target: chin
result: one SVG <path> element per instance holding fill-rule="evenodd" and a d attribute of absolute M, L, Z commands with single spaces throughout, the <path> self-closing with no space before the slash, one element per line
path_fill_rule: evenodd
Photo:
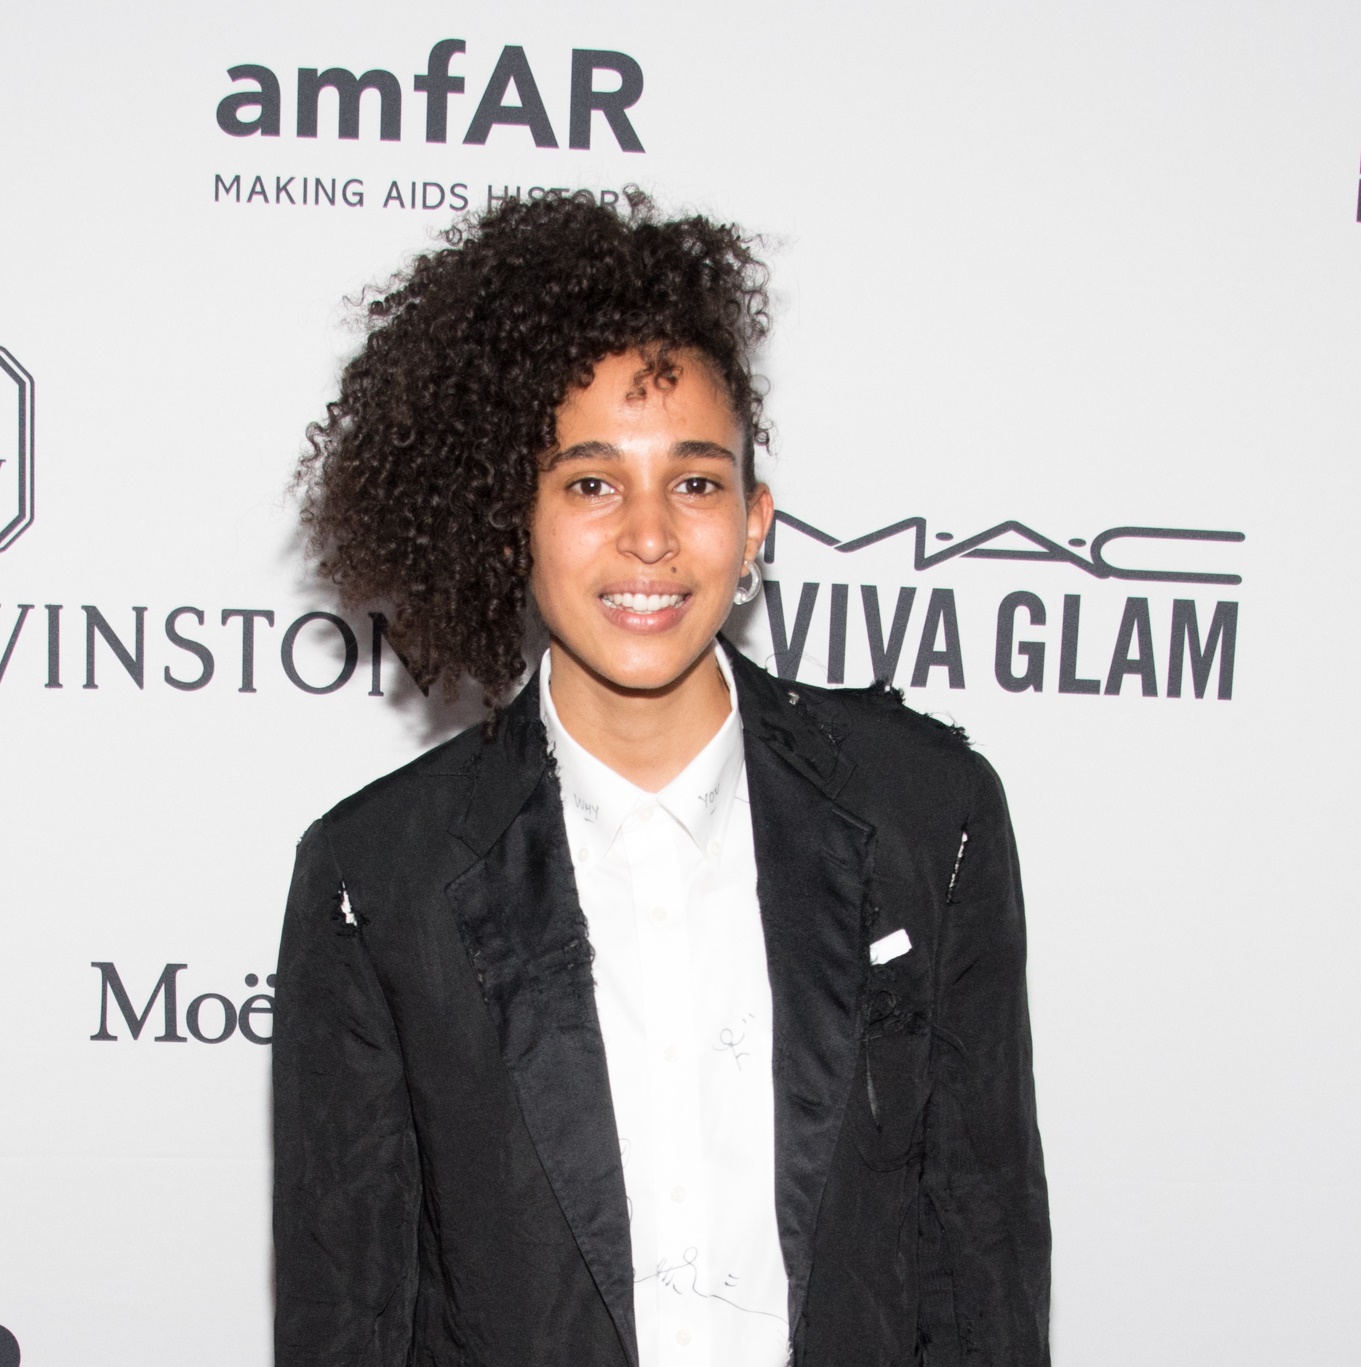
<path fill-rule="evenodd" d="M 614 648 L 602 650 L 596 660 L 588 661 L 593 669 L 617 688 L 635 691 L 658 691 L 666 688 L 682 677 L 695 661 L 709 650 L 713 633 L 699 641 L 680 641 L 660 639 L 643 643 L 632 639 L 621 646 L 616 642 L 610 643 Z"/>

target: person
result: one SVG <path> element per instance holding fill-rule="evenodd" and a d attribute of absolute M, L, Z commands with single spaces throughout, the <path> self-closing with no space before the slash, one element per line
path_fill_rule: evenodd
<path fill-rule="evenodd" d="M 1047 1363 L 1049 1222 L 1033 1089 L 1018 865 L 1001 786 L 959 730 L 910 711 L 889 684 L 831 690 L 775 679 L 719 634 L 734 604 L 752 597 L 774 505 L 753 458 L 768 434 L 753 359 L 769 325 L 765 269 L 741 231 L 697 216 L 669 220 L 637 193 L 617 208 L 574 197 L 510 203 L 462 224 L 369 303 L 370 328 L 303 460 L 304 513 L 324 570 L 347 596 L 386 604 L 394 643 L 422 685 L 477 680 L 491 718 L 339 804 L 302 837 L 280 945 L 274 1063 L 277 1366 L 740 1367 Z M 536 617 L 549 639 L 538 669 L 509 704 Z"/>

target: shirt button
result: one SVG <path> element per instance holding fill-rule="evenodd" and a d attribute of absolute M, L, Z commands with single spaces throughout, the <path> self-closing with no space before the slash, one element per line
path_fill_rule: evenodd
<path fill-rule="evenodd" d="M 576 859 L 579 864 L 586 864 L 590 858 L 590 852 L 589 847 L 583 846 L 576 851 Z"/>
<path fill-rule="evenodd" d="M 664 906 L 658 905 L 653 907 L 649 914 L 651 920 L 655 923 L 660 925 L 668 919 L 668 914 L 667 910 Z"/>
<path fill-rule="evenodd" d="M 708 855 L 712 858 L 716 858 L 720 854 L 721 846 L 719 840 L 712 840 L 708 843 L 707 850 Z"/>
<path fill-rule="evenodd" d="M 670 1194 L 673 1201 L 677 1203 L 685 1203 L 687 1196 L 686 1188 L 678 1185 L 673 1188 Z"/>
<path fill-rule="evenodd" d="M 678 1345 L 683 1346 L 689 1345 L 692 1339 L 691 1333 L 688 1329 L 682 1328 L 676 1332 L 675 1339 Z"/>
<path fill-rule="evenodd" d="M 655 810 L 655 806 L 649 805 L 639 809 L 638 815 L 640 820 L 645 821 L 650 821 Z"/>
<path fill-rule="evenodd" d="M 678 1061 L 680 1057 L 680 1051 L 676 1046 L 672 1045 L 666 1048 L 664 1052 L 664 1056 L 667 1062 L 674 1063 Z"/>

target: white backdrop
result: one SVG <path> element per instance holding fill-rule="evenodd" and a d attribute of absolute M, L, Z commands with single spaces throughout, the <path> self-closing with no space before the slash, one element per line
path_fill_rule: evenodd
<path fill-rule="evenodd" d="M 42 4 L 15 0 L 0 49 L 0 342 L 14 362 L 0 378 L 0 716 L 0 1033 L 0 1367 L 129 1367 L 248 1367 L 269 1362 L 267 1075 L 269 979 L 295 838 L 322 809 L 445 735 L 458 717 L 423 705 L 389 657 L 374 696 L 369 620 L 352 612 L 358 667 L 342 688 L 314 694 L 290 679 L 280 647 L 299 616 L 335 606 L 300 574 L 286 484 L 302 438 L 354 341 L 340 299 L 418 252 L 449 212 L 410 207 L 412 181 L 484 206 L 488 193 L 643 184 L 671 207 L 696 206 L 769 233 L 779 320 L 766 368 L 779 441 L 767 468 L 784 521 L 772 547 L 783 643 L 803 680 L 870 679 L 864 585 L 875 590 L 886 637 L 903 587 L 915 590 L 896 673 L 912 704 L 962 721 L 1007 781 L 1027 880 L 1036 1065 L 1055 1230 L 1054 1354 L 1060 1367 L 1358 1362 L 1359 1250 L 1355 841 L 1355 553 L 1361 317 L 1361 8 L 1337 0 L 853 4 L 471 4 Z M 626 152 L 598 113 L 589 150 L 568 147 L 572 50 L 627 53 L 645 78 L 628 118 L 645 151 Z M 402 91 L 400 138 L 380 139 L 378 94 L 363 95 L 358 138 L 338 139 L 337 95 L 322 94 L 316 138 L 296 135 L 299 68 L 392 71 Z M 482 146 L 462 139 L 505 47 L 522 47 L 559 147 L 536 147 L 527 126 L 496 125 Z M 229 136 L 215 117 L 238 65 L 269 67 L 282 91 L 279 135 Z M 1039 597 L 1046 624 L 1020 610 L 1015 641 L 1046 643 L 1041 690 L 1007 691 L 995 673 L 998 605 L 1017 590 Z M 445 143 L 426 142 L 426 99 L 411 83 L 445 38 L 461 38 Z M 1216 656 L 1168 697 L 1176 602 L 1194 602 L 1200 644 L 1221 602 Z M 343 663 L 338 628 L 319 620 L 298 628 L 288 662 L 301 682 L 325 687 Z M 742 639 L 772 666 L 771 596 L 748 612 Z M 1117 528 L 1236 532 L 1245 540 L 1107 538 Z M 1064 599 L 1079 600 L 1076 656 L 1060 691 Z M 243 692 L 243 622 L 229 610 L 256 609 L 252 692 Z M 135 1041 L 114 987 L 137 1018 L 163 976 L 167 984 Z M 858 548 L 845 544 L 914 517 L 901 533 Z"/>

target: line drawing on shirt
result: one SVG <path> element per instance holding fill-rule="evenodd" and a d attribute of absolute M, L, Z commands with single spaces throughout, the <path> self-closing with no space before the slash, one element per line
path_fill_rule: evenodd
<path fill-rule="evenodd" d="M 739 1049 L 745 1040 L 745 1028 L 740 1035 L 731 1027 L 724 1027 L 718 1034 L 719 1042 L 712 1047 L 715 1052 L 729 1051 L 740 1072 L 741 1069 L 741 1059 L 750 1056 L 749 1051 Z M 750 1013 L 743 1016 L 739 1024 L 743 1028 L 755 1017 Z"/>
<path fill-rule="evenodd" d="M 720 785 L 715 785 L 712 789 L 707 792 L 700 795 L 700 799 L 707 811 L 711 813 L 714 811 L 719 793 Z"/>
<path fill-rule="evenodd" d="M 730 1297 L 717 1292 L 701 1290 L 699 1284 L 699 1251 L 695 1246 L 686 1249 L 679 1263 L 670 1263 L 665 1259 L 659 1259 L 655 1273 L 635 1280 L 635 1286 L 656 1278 L 662 1286 L 679 1295 L 692 1294 L 701 1298 L 719 1301 L 742 1313 L 771 1319 L 786 1327 L 788 1322 L 786 1316 L 741 1305 Z M 725 1289 L 734 1289 L 740 1279 L 735 1273 L 728 1272 L 721 1283 Z"/>
<path fill-rule="evenodd" d="M 582 813 L 585 820 L 594 823 L 598 818 L 600 805 L 587 802 L 578 794 L 574 792 L 571 795 L 574 806 Z"/>

